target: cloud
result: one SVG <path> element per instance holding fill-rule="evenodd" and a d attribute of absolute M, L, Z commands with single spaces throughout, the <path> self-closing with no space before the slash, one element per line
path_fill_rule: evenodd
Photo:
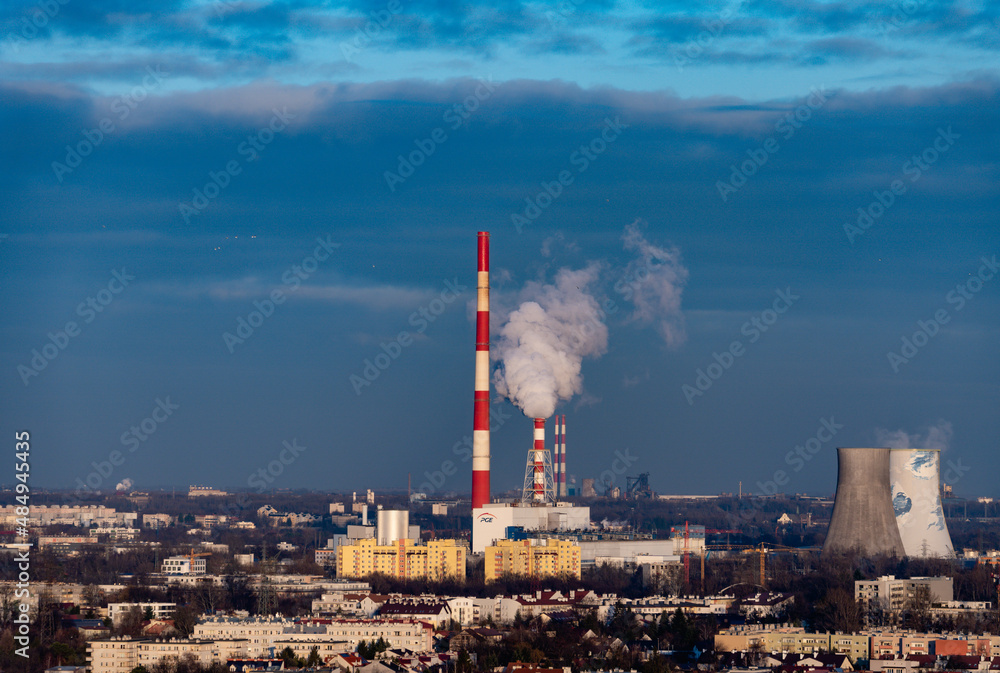
<path fill-rule="evenodd" d="M 680 251 L 674 247 L 660 247 L 647 241 L 640 228 L 640 222 L 636 221 L 626 227 L 622 238 L 625 250 L 636 254 L 636 258 L 629 262 L 622 278 L 613 286 L 634 306 L 630 319 L 643 324 L 655 324 L 658 332 L 668 346 L 677 347 L 685 340 L 684 319 L 681 309 L 681 297 L 689 275 L 688 270 L 682 265 Z"/>
<path fill-rule="evenodd" d="M 948 421 L 940 420 L 936 424 L 929 426 L 923 434 L 917 432 L 911 433 L 901 429 L 891 431 L 881 428 L 876 429 L 876 440 L 879 445 L 892 448 L 930 449 L 943 451 L 948 449 L 951 444 L 953 436 L 952 424 Z"/>

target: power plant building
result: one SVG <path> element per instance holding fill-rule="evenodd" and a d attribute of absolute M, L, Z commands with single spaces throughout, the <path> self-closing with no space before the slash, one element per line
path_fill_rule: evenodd
<path fill-rule="evenodd" d="M 572 531 L 584 531 L 590 529 L 590 508 L 571 505 L 567 503 L 557 503 L 553 505 L 529 506 L 507 503 L 493 503 L 473 510 L 472 553 L 482 553 L 497 541 L 508 539 L 508 528 L 519 527 L 527 531 L 567 532 Z"/>
<path fill-rule="evenodd" d="M 897 524 L 906 555 L 912 557 L 954 558 L 955 553 L 946 523 L 940 495 L 940 451 L 924 449 L 892 449 L 890 455 L 890 476 L 893 507 Z"/>
<path fill-rule="evenodd" d="M 485 551 L 485 578 L 488 583 L 506 575 L 515 575 L 538 578 L 568 574 L 579 580 L 581 576 L 581 553 L 579 545 L 572 541 L 548 538 L 543 540 L 536 539 L 516 540 L 498 540 L 495 545 L 487 547 Z"/>
<path fill-rule="evenodd" d="M 838 478 L 834 509 L 823 550 L 824 554 L 842 551 L 859 551 L 866 556 L 885 555 L 901 557 L 906 554 L 896 520 L 896 514 L 893 508 L 890 481 L 890 454 L 892 450 L 888 448 L 838 448 Z"/>

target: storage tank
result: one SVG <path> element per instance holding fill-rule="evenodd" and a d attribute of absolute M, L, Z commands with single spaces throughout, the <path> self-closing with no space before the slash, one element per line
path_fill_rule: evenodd
<path fill-rule="evenodd" d="M 890 460 L 890 477 L 893 506 L 898 527 L 906 555 L 912 557 L 954 558 L 955 553 L 945 519 L 940 494 L 940 451 L 931 449 L 907 449 L 891 449 Z"/>
<path fill-rule="evenodd" d="M 406 510 L 384 510 L 378 510 L 377 519 L 377 544 L 382 545 L 393 543 L 398 540 L 407 539 L 409 532 L 409 512 Z"/>
<path fill-rule="evenodd" d="M 892 450 L 888 448 L 838 448 L 838 480 L 834 507 L 823 553 L 856 550 L 869 557 L 882 554 L 903 557 L 905 552 L 892 503 L 892 496 L 890 482 L 890 454 Z"/>

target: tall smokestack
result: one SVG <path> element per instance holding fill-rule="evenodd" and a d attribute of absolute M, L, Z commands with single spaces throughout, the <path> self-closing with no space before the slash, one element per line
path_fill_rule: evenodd
<path fill-rule="evenodd" d="M 484 507 L 490 500 L 490 419 L 489 396 L 490 387 L 489 356 L 490 341 L 489 326 L 489 232 L 478 232 L 477 303 L 474 415 L 472 471 L 472 509 Z"/>
<path fill-rule="evenodd" d="M 566 472 L 566 445 L 565 440 L 566 426 L 565 415 L 562 415 L 560 434 L 559 471 L 558 497 L 567 497 L 568 493 L 567 489 Z"/>
<path fill-rule="evenodd" d="M 555 486 L 555 494 L 558 495 L 560 460 L 560 434 L 561 430 L 560 423 L 560 416 L 556 414 L 555 419 L 554 435 L 553 454 L 553 474 Z"/>
<path fill-rule="evenodd" d="M 534 418 L 534 451 L 533 474 L 534 500 L 542 503 L 545 499 L 545 418 Z"/>
<path fill-rule="evenodd" d="M 527 453 L 524 483 L 521 500 L 522 504 L 555 504 L 556 489 L 553 471 L 553 458 L 545 444 L 545 418 L 535 418 L 532 448 Z"/>

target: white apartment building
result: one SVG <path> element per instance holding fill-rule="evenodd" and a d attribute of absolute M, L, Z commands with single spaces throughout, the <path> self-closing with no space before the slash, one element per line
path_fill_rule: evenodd
<path fill-rule="evenodd" d="M 120 626 L 121 621 L 129 610 L 134 607 L 138 607 L 144 614 L 148 607 L 152 612 L 154 619 L 171 619 L 176 611 L 176 603 L 108 603 L 108 616 L 112 621 L 115 626 Z"/>
<path fill-rule="evenodd" d="M 908 579 L 898 579 L 893 575 L 879 577 L 875 580 L 855 580 L 855 601 L 862 605 L 874 601 L 880 601 L 891 611 L 896 612 L 905 608 L 909 602 L 915 597 L 918 587 L 928 587 L 931 603 L 939 603 L 953 601 L 953 577 L 916 577 Z"/>
<path fill-rule="evenodd" d="M 278 651 L 294 643 L 305 648 L 306 655 L 312 646 L 329 645 L 338 651 L 355 648 L 360 640 L 371 641 L 383 638 L 393 648 L 404 648 L 419 652 L 433 650 L 433 626 L 429 623 L 411 620 L 355 619 L 311 619 L 295 621 L 281 617 L 238 619 L 226 617 L 212 618 L 195 625 L 194 638 L 217 641 L 236 640 L 246 640 L 248 656 L 253 657 L 269 656 L 272 651 Z M 320 647 L 321 654 L 331 648 Z"/>
<path fill-rule="evenodd" d="M 138 513 L 119 512 L 115 509 L 101 505 L 77 506 L 53 505 L 32 505 L 28 519 L 29 526 L 43 526 L 59 524 L 88 527 L 95 526 L 133 526 L 138 518 Z M 18 517 L 16 504 L 0 506 L 0 524 L 9 529 L 14 528 Z"/>
<path fill-rule="evenodd" d="M 213 661 L 225 662 L 229 659 L 247 658 L 247 649 L 245 641 L 234 640 L 221 642 L 175 639 L 154 639 L 148 638 L 132 639 L 127 636 L 105 640 L 97 640 L 88 642 L 89 669 L 91 673 L 129 673 L 135 668 L 142 665 L 149 670 L 163 658 L 179 659 L 184 655 L 191 654 L 201 663 L 207 666 Z"/>
<path fill-rule="evenodd" d="M 181 556 L 174 556 L 163 560 L 161 568 L 161 573 L 173 575 L 205 574 L 207 566 L 205 558 Z"/>

